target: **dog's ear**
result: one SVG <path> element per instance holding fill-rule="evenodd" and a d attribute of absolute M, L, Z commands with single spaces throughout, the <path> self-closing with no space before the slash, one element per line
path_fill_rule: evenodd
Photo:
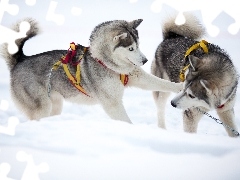
<path fill-rule="evenodd" d="M 212 92 L 211 87 L 209 86 L 211 86 L 209 82 L 206 80 L 200 80 L 200 84 L 206 89 L 207 93 L 211 94 Z"/>
<path fill-rule="evenodd" d="M 118 42 L 120 38 L 121 39 L 125 39 L 127 37 L 127 33 L 123 33 L 119 35 L 118 35 L 113 38 L 113 42 Z"/>
<path fill-rule="evenodd" d="M 197 68 L 200 62 L 200 59 L 197 57 L 192 55 L 188 55 L 187 57 L 191 66 L 193 69 L 193 71 L 197 71 Z"/>
<path fill-rule="evenodd" d="M 130 27 L 134 28 L 135 29 L 138 27 L 143 20 L 144 19 L 136 19 L 138 20 L 134 20 L 130 22 L 129 23 Z"/>

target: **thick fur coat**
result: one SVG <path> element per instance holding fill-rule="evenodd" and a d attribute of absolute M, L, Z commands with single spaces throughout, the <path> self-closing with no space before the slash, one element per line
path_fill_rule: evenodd
<path fill-rule="evenodd" d="M 236 93 L 238 82 L 238 74 L 234 65 L 229 55 L 217 45 L 208 42 L 206 45 L 208 51 L 207 53 L 200 47 L 194 50 L 185 58 L 186 52 L 194 45 L 198 43 L 200 39 L 202 39 L 205 33 L 205 29 L 194 15 L 185 13 L 186 23 L 182 25 L 175 25 L 175 16 L 165 19 L 162 26 L 163 36 L 163 40 L 158 47 L 155 54 L 155 58 L 152 64 L 152 74 L 164 79 L 174 82 L 180 82 L 180 72 L 185 66 L 189 65 L 185 73 L 184 90 L 179 93 L 171 102 L 172 106 L 183 109 L 183 124 L 185 132 L 197 132 L 198 123 L 203 115 L 198 109 L 199 108 L 205 111 L 216 110 L 221 120 L 226 125 L 236 130 L 237 128 L 234 122 L 234 106 Z M 158 126 L 165 129 L 165 119 L 164 115 L 165 107 L 169 93 L 163 92 L 154 92 L 153 94 L 158 110 Z M 229 136 L 234 136 L 230 129 L 226 127 L 226 130 Z"/>
<path fill-rule="evenodd" d="M 139 39 L 137 27 L 143 21 L 140 19 L 129 22 L 122 20 L 118 20 L 105 22 L 95 27 L 90 37 L 90 46 L 80 63 L 81 72 L 80 75 L 81 79 L 80 84 L 88 94 L 86 95 L 80 92 L 70 83 L 62 67 L 57 70 L 52 71 L 50 84 L 51 86 L 50 98 L 48 92 L 49 81 L 48 77 L 54 64 L 63 56 L 67 54 L 67 50 L 56 50 L 45 52 L 31 56 L 26 56 L 23 51 L 24 42 L 37 35 L 39 31 L 39 27 L 36 21 L 30 18 L 25 19 L 31 26 L 25 38 L 19 39 L 16 42 L 20 50 L 15 54 L 9 54 L 7 50 L 7 45 L 5 44 L 1 52 L 9 67 L 11 79 L 11 95 L 17 107 L 30 119 L 39 119 L 53 115 L 57 115 L 61 113 L 64 99 L 79 104 L 83 103 L 90 105 L 99 103 L 103 108 L 110 118 L 131 123 L 130 119 L 127 114 L 123 106 L 122 98 L 125 87 L 133 86 L 148 90 L 155 90 L 178 92 L 182 89 L 182 83 L 173 83 L 169 81 L 158 78 L 145 72 L 139 67 L 148 61 L 139 48 Z M 128 75 L 128 82 L 126 86 L 123 85 L 119 77 L 120 74 Z M 71 73 L 76 74 L 76 65 L 68 64 Z M 19 31 L 19 21 L 12 29 Z M 77 49 L 77 57 L 81 55 L 82 51 Z"/>

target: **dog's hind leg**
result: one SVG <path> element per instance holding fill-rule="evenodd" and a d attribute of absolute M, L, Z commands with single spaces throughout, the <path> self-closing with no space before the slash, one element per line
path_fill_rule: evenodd
<path fill-rule="evenodd" d="M 63 105 L 63 99 L 62 95 L 55 91 L 52 91 L 50 97 L 52 104 L 52 109 L 50 115 L 52 116 L 61 114 Z"/>
<path fill-rule="evenodd" d="M 28 116 L 30 120 L 40 120 L 42 118 L 50 116 L 51 111 L 52 107 L 52 104 L 50 100 L 48 99 L 42 98 L 38 98 L 34 100 L 36 102 L 34 106 L 35 108 L 28 109 L 27 112 L 27 116 Z"/>
<path fill-rule="evenodd" d="M 232 107 L 231 109 L 226 111 L 222 111 L 220 110 L 216 112 L 218 113 L 219 117 L 224 124 L 232 128 L 237 131 L 237 127 L 234 122 L 234 110 Z M 234 137 L 236 136 L 230 129 L 224 126 L 229 136 Z"/>
<path fill-rule="evenodd" d="M 52 104 L 49 98 L 48 97 L 44 98 L 38 97 L 40 98 L 31 99 L 32 102 L 29 102 L 23 101 L 17 104 L 19 108 L 28 118 L 28 119 L 33 120 L 38 120 L 44 117 L 46 117 L 50 116 L 51 111 L 52 107 Z"/>
<path fill-rule="evenodd" d="M 18 88 L 11 88 L 11 92 L 13 100 L 19 109 L 26 115 L 28 119 L 33 120 L 38 120 L 44 117 L 49 117 L 52 109 L 52 103 L 50 99 L 47 95 L 47 92 L 45 87 L 40 85 L 41 84 L 33 84 L 33 83 L 27 86 L 18 86 Z"/>
<path fill-rule="evenodd" d="M 191 108 L 189 109 L 184 111 L 183 114 L 183 128 L 185 132 L 191 133 L 195 133 L 197 132 L 198 124 L 200 120 L 203 115 L 202 113 L 197 110 L 197 108 Z M 204 107 L 204 111 L 208 111 L 205 109 Z"/>
<path fill-rule="evenodd" d="M 156 91 L 155 92 L 154 90 L 153 95 L 157 108 L 157 113 L 158 123 L 158 127 L 161 128 L 166 129 L 165 120 L 165 111 L 166 103 L 170 94 L 171 93 Z"/>

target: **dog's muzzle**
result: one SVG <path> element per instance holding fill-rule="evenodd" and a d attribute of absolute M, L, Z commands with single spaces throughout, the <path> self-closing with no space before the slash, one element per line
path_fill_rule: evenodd
<path fill-rule="evenodd" d="M 176 103 L 173 101 L 171 101 L 171 105 L 175 108 L 177 107 Z"/>

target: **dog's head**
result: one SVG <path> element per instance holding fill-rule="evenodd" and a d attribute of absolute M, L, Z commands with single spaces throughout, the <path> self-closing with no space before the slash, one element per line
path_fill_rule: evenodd
<path fill-rule="evenodd" d="M 236 89 L 237 77 L 235 69 L 232 64 L 227 57 L 220 57 L 217 55 L 206 55 L 201 58 L 194 57 L 196 56 L 189 55 L 188 58 L 190 65 L 188 69 L 185 73 L 186 79 L 184 83 L 184 90 L 177 94 L 175 98 L 173 98 L 171 102 L 172 106 L 185 110 L 192 107 L 204 107 L 207 109 L 215 109 L 219 107 L 224 104 L 235 91 Z"/>
<path fill-rule="evenodd" d="M 133 70 L 135 66 L 141 66 L 147 62 L 146 58 L 140 50 L 139 45 L 139 38 L 137 28 L 142 21 L 142 19 L 138 19 L 130 22 L 119 20 L 111 21 L 103 23 L 97 26 L 92 33 L 90 39 L 90 50 L 93 58 L 100 59 L 106 66 L 115 71 L 121 73 L 128 73 Z"/>

